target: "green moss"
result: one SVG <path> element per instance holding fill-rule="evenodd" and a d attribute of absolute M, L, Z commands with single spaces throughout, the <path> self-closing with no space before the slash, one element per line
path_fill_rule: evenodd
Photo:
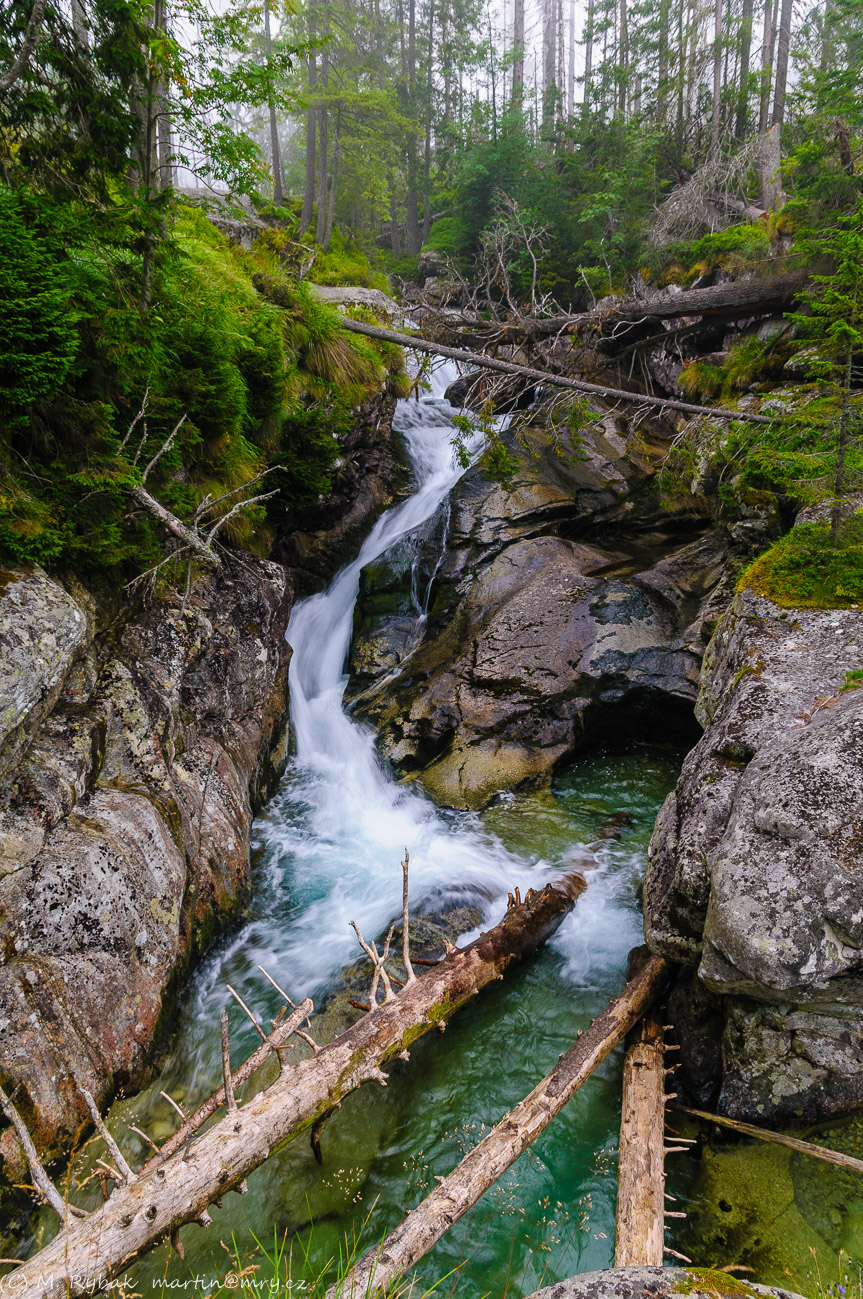
<path fill-rule="evenodd" d="M 706 1293 L 721 1296 L 745 1296 L 749 1299 L 759 1293 L 752 1286 L 728 1273 L 707 1268 L 687 1267 L 686 1278 L 678 1280 L 673 1287 L 673 1292 L 681 1294 Z"/>
<path fill-rule="evenodd" d="M 749 567 L 740 579 L 738 590 L 748 588 L 785 608 L 848 608 L 863 603 L 863 515 L 857 514 L 843 523 L 837 548 L 832 546 L 829 526 L 825 524 L 809 524 L 794 528 Z"/>

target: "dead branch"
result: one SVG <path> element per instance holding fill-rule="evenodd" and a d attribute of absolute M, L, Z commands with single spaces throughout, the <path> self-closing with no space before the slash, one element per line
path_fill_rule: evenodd
<path fill-rule="evenodd" d="M 595 384 L 490 357 L 483 354 L 454 348 L 416 336 L 405 335 L 345 317 L 342 323 L 347 330 L 398 344 L 407 348 L 442 355 L 467 364 L 505 373 L 523 376 L 537 383 L 561 387 L 609 399 L 676 411 L 689 415 L 707 415 L 720 419 L 762 424 L 772 423 L 771 417 L 717 407 L 706 407 L 673 399 L 656 397 Z"/>
<path fill-rule="evenodd" d="M 779 1133 L 737 1120 L 680 1105 L 668 1105 L 675 1112 L 689 1115 L 704 1121 L 713 1123 L 744 1135 L 785 1146 L 793 1150 L 833 1164 L 849 1171 L 863 1174 L 863 1160 L 858 1159 L 785 1134 Z"/>
<path fill-rule="evenodd" d="M 86 1213 L 65 1201 L 49 1178 L 40 1160 L 34 1144 L 24 1123 L 14 1104 L 3 1088 L 0 1086 L 0 1107 L 15 1130 L 27 1161 L 34 1184 L 44 1202 L 54 1210 L 63 1222 L 68 1224 L 70 1216 L 85 1218 Z"/>
<path fill-rule="evenodd" d="M 637 1021 L 663 988 L 668 973 L 665 960 L 651 956 L 622 992 L 590 1026 L 535 1089 L 508 1114 L 406 1218 L 341 1281 L 327 1292 L 326 1299 L 371 1299 L 389 1291 L 390 1286 L 412 1268 L 530 1146 Z"/>

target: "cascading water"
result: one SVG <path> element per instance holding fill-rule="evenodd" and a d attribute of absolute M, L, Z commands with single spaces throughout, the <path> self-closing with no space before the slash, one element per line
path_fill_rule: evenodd
<path fill-rule="evenodd" d="M 314 1217 L 318 1265 L 338 1249 L 375 1202 L 372 1229 L 379 1239 L 483 1131 L 531 1088 L 620 984 L 628 949 L 641 939 L 636 890 L 654 813 L 677 772 L 675 759 L 640 753 L 589 756 L 548 790 L 506 796 L 482 815 L 438 810 L 415 785 L 395 784 L 376 756 L 373 736 L 343 710 L 346 665 L 361 569 L 435 515 L 461 474 L 451 449 L 451 410 L 442 399 L 454 370 L 444 366 L 433 375 L 431 397 L 399 403 L 395 422 L 407 445 L 417 486 L 412 496 L 379 518 L 357 558 L 322 592 L 296 606 L 287 633 L 294 652 L 290 672 L 291 715 L 297 744 L 281 788 L 255 825 L 255 890 L 250 920 L 203 963 L 180 1010 L 176 1048 L 151 1093 L 128 1104 L 157 1138 L 175 1125 L 158 1094 L 160 1087 L 193 1106 L 220 1077 L 218 1021 L 229 982 L 263 1018 L 278 1005 L 255 967 L 264 966 L 291 995 L 320 997 L 337 984 L 340 967 L 359 956 L 350 920 L 375 939 L 401 912 L 401 856 L 411 850 L 411 908 L 465 901 L 497 920 L 505 891 L 539 885 L 569 867 L 590 868 L 588 890 L 545 951 L 454 1018 L 444 1038 L 421 1041 L 384 1091 L 366 1088 L 348 1099 L 326 1132 L 324 1169 L 315 1166 L 304 1142 L 294 1142 L 250 1177 L 248 1197 L 229 1196 L 215 1215 L 216 1238 L 302 1229 Z M 470 1255 L 458 1281 L 460 1296 L 529 1293 L 539 1282 L 610 1262 L 614 1189 L 608 1150 L 616 1140 L 620 1094 L 598 1076 L 518 1166 L 518 1179 L 503 1183 L 480 1206 L 481 1233 L 469 1225 L 451 1232 L 427 1260 L 428 1277 L 439 1278 Z M 212 1234 L 189 1228 L 186 1263 L 170 1262 L 170 1274 L 180 1277 L 203 1267 L 226 1270 Z M 231 1027 L 235 1059 L 255 1047 L 254 1031 L 238 1016 Z M 428 610 L 429 588 L 414 581 L 418 630 Z M 600 838 L 610 815 L 624 813 L 621 838 Z M 155 1278 L 159 1260 L 143 1266 Z"/>

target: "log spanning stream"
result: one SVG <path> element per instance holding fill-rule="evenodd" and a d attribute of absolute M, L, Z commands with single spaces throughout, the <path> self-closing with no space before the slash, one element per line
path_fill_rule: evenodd
<path fill-rule="evenodd" d="M 193 1224 L 182 1231 L 185 1261 L 161 1247 L 134 1269 L 136 1292 L 156 1295 L 164 1275 L 187 1295 L 207 1295 L 230 1268 L 234 1241 L 242 1257 L 256 1252 L 251 1233 L 271 1248 L 274 1231 L 293 1240 L 294 1279 L 305 1275 L 299 1261 L 307 1251 L 315 1270 L 340 1251 L 371 1214 L 368 1241 L 380 1240 L 546 1072 L 623 984 L 628 950 L 642 940 L 637 894 L 655 814 L 676 777 L 682 753 L 643 748 L 590 753 L 558 777 L 550 789 L 506 796 L 482 815 L 438 810 L 417 787 L 395 785 L 376 758 L 373 735 L 352 721 L 341 705 L 360 570 L 431 516 L 459 478 L 450 443 L 452 430 L 442 393 L 456 374 L 450 364 L 435 372 L 431 397 L 400 404 L 396 417 L 414 468 L 415 492 L 379 519 L 355 560 L 322 592 L 296 606 L 287 635 L 294 649 L 290 682 L 296 748 L 280 791 L 255 825 L 255 888 L 251 916 L 204 962 L 180 1006 L 173 1048 L 159 1080 L 146 1092 L 114 1106 L 111 1123 L 129 1148 L 128 1123 L 141 1125 L 159 1142 L 177 1127 L 177 1118 L 158 1094 L 163 1088 L 190 1110 L 221 1080 L 218 1021 L 229 982 L 264 1023 L 280 1003 L 256 969 L 261 964 L 292 996 L 322 1003 L 359 952 L 349 921 L 356 920 L 367 938 L 380 934 L 400 914 L 402 850 L 410 848 L 412 913 L 446 912 L 467 939 L 478 910 L 484 921 L 500 918 L 508 890 L 540 885 L 574 865 L 587 873 L 590 887 L 545 950 L 455 1015 L 443 1038 L 435 1033 L 415 1045 L 409 1063 L 394 1065 L 386 1090 L 371 1085 L 348 1097 L 323 1133 L 321 1168 L 303 1137 L 286 1147 L 250 1177 L 247 1196 L 227 1195 L 207 1231 Z M 520 1296 L 574 1273 L 612 1264 L 616 1161 L 620 1108 L 620 1054 L 611 1057 L 539 1140 L 424 1260 L 419 1271 L 428 1284 L 460 1268 L 439 1290 L 465 1297 Z M 231 1011 L 234 1060 L 253 1050 L 258 1038 L 234 1007 Z M 685 1199 L 694 1170 L 684 1155 L 670 1169 L 669 1190 Z M 417 619 L 423 618 L 429 592 L 417 592 Z"/>

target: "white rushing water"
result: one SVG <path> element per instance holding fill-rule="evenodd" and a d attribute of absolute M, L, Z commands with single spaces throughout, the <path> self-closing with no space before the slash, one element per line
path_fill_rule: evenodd
<path fill-rule="evenodd" d="M 349 921 L 356 920 L 367 939 L 378 937 L 401 912 L 402 856 L 410 848 L 410 906 L 464 899 L 497 920 L 506 891 L 541 885 L 571 864 L 571 857 L 546 861 L 538 852 L 527 858 L 511 853 L 484 828 L 480 816 L 438 809 L 415 784 L 397 783 L 380 762 L 370 730 L 351 719 L 343 707 L 347 662 L 361 569 L 432 517 L 463 472 L 453 455 L 451 414 L 442 394 L 457 374 L 449 363 L 433 373 L 431 395 L 399 402 L 394 423 L 405 439 L 416 483 L 414 494 L 379 518 L 354 562 L 341 570 L 328 589 L 296 605 L 286 635 L 294 651 L 290 671 L 290 702 L 297 747 L 279 791 L 254 826 L 259 859 L 254 916 L 207 964 L 198 976 L 193 1015 L 202 1027 L 210 1023 L 226 979 L 251 993 L 261 985 L 256 965 L 264 965 L 293 996 L 320 996 L 342 967 L 360 955 Z M 553 941 L 567 960 L 563 974 L 581 987 L 615 970 L 638 935 L 638 919 L 627 891 L 640 863 L 621 861 L 611 845 L 594 845 L 580 853 L 577 865 L 595 864 L 589 890 Z M 418 623 L 428 603 L 428 591 L 415 594 Z M 203 1039 L 194 1050 L 209 1054 Z"/>
<path fill-rule="evenodd" d="M 258 828 L 274 865 L 291 857 L 296 864 L 295 884 L 305 905 L 294 917 L 282 963 L 297 987 L 319 987 L 357 948 L 349 920 L 356 920 L 367 937 L 377 936 L 398 913 L 401 888 L 400 860 L 409 846 L 412 905 L 431 894 L 463 894 L 488 900 L 528 878 L 526 866 L 470 827 L 464 817 L 448 818 L 412 787 L 395 784 L 376 756 L 372 733 L 350 719 L 343 707 L 347 661 L 361 569 L 432 517 L 462 473 L 453 453 L 451 413 L 442 393 L 458 374 L 449 363 L 433 372 L 431 396 L 399 403 L 394 425 L 405 438 L 416 482 L 414 495 L 379 518 L 355 561 L 344 568 L 326 591 L 305 600 L 294 609 L 286 635 L 294 651 L 290 672 L 291 715 L 297 744 L 293 775 Z"/>

